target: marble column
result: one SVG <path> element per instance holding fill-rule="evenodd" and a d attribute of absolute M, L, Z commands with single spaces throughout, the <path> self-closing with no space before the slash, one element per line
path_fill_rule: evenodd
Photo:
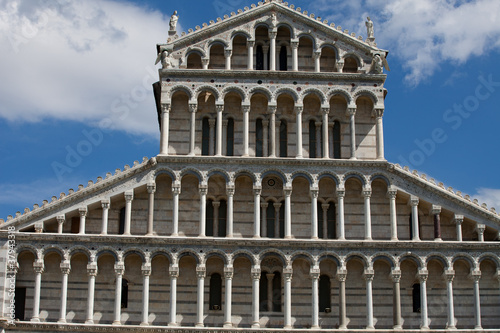
<path fill-rule="evenodd" d="M 376 108 L 373 110 L 376 120 L 376 151 L 377 159 L 380 160 L 384 160 L 384 148 L 383 127 L 383 123 L 382 118 L 384 111 L 384 109 L 380 108 Z"/>
<path fill-rule="evenodd" d="M 88 283 L 88 287 L 87 310 L 87 316 L 85 324 L 94 324 L 93 318 L 94 316 L 94 309 L 95 287 L 95 280 L 98 270 L 97 262 L 93 261 L 87 265 Z"/>
<path fill-rule="evenodd" d="M 149 324 L 149 290 L 151 270 L 152 269 L 151 264 L 150 262 L 145 262 L 141 267 L 141 269 L 143 277 L 143 282 L 142 305 L 142 319 L 141 326 L 148 326 Z"/>
<path fill-rule="evenodd" d="M 170 283 L 170 321 L 168 325 L 169 326 L 177 326 L 176 316 L 177 316 L 176 312 L 177 298 L 177 280 L 179 276 L 179 269 L 178 265 L 174 264 L 175 265 L 170 265 L 169 269 Z"/>
<path fill-rule="evenodd" d="M 254 196 L 254 238 L 260 238 L 260 197 L 262 189 L 260 186 L 255 186 L 255 184 L 253 188 Z"/>
<path fill-rule="evenodd" d="M 164 155 L 168 155 L 169 141 L 169 120 L 170 104 L 162 104 L 161 107 L 161 128 L 160 149 L 160 154 Z"/>
<path fill-rule="evenodd" d="M 410 202 L 412 213 L 412 231 L 413 235 L 412 240 L 415 241 L 420 241 L 419 232 L 418 209 L 419 199 L 419 198 L 415 196 L 410 196 Z"/>
<path fill-rule="evenodd" d="M 338 202 L 338 239 L 341 240 L 345 240 L 345 236 L 344 215 L 344 206 L 345 188 L 343 187 L 337 187 L 336 190 Z"/>
<path fill-rule="evenodd" d="M 296 40 L 292 39 L 290 43 L 291 43 L 292 53 L 292 71 L 298 71 L 298 54 L 299 40 Z"/>
<path fill-rule="evenodd" d="M 401 279 L 401 270 L 398 268 L 392 269 L 391 274 L 391 278 L 394 284 L 393 287 L 393 329 L 397 330 L 402 329 L 401 303 L 400 281 Z"/>
<path fill-rule="evenodd" d="M 284 329 L 290 329 L 292 328 L 291 313 L 291 285 L 293 270 L 291 267 L 288 267 L 283 269 L 284 287 Z"/>
<path fill-rule="evenodd" d="M 346 267 L 342 267 L 337 269 L 337 272 L 336 276 L 339 281 L 339 329 L 347 329 L 347 323 L 346 304 L 345 281 L 346 281 L 347 273 Z"/>
<path fill-rule="evenodd" d="M 223 120 L 222 118 L 224 106 L 224 104 L 219 104 L 217 105 L 216 106 L 217 115 L 216 128 L 216 156 L 222 156 L 222 133 L 223 135 L 222 126 Z"/>
<path fill-rule="evenodd" d="M 191 103 L 189 104 L 190 114 L 190 139 L 189 144 L 190 142 L 188 156 L 194 156 L 195 154 L 195 148 L 196 128 L 196 120 L 197 104 L 193 104 Z"/>
<path fill-rule="evenodd" d="M 250 105 L 244 105 L 242 106 L 243 114 L 243 141 L 244 151 L 243 156 L 248 158 L 249 154 L 249 119 Z"/>
<path fill-rule="evenodd" d="M 87 211 L 87 207 L 80 207 L 79 209 L 80 221 L 79 230 L 79 234 L 85 234 L 85 228 Z"/>
<path fill-rule="evenodd" d="M 247 43 L 248 52 L 247 69 L 249 70 L 253 70 L 254 68 L 253 62 L 254 58 L 254 49 L 255 41 L 253 40 L 248 40 Z"/>
<path fill-rule="evenodd" d="M 179 222 L 178 224 L 179 210 L 179 196 L 181 192 L 181 188 L 180 184 L 172 184 L 173 200 L 173 210 L 172 219 L 173 227 L 172 236 L 178 236 L 178 228 Z"/>
<path fill-rule="evenodd" d="M 231 312 L 232 304 L 232 281 L 234 273 L 233 266 L 224 266 L 225 288 L 225 298 L 224 317 L 224 321 L 223 328 L 233 328 L 232 319 L 232 310 Z"/>
<path fill-rule="evenodd" d="M 478 236 L 478 241 L 480 242 L 484 242 L 484 237 L 485 225 L 483 224 L 477 224 L 475 228 L 475 230 Z"/>
<path fill-rule="evenodd" d="M 291 225 L 291 200 L 292 188 L 291 186 L 289 187 L 285 187 L 284 189 L 285 203 L 285 225 L 284 223 L 285 228 L 284 229 L 285 233 L 284 238 L 286 239 L 290 239 L 292 238 Z"/>
<path fill-rule="evenodd" d="M 261 271 L 260 266 L 256 265 L 251 267 L 252 287 L 252 328 L 260 328 L 260 324 L 259 303 L 260 280 L 261 275 Z"/>
<path fill-rule="evenodd" d="M 63 232 L 64 225 L 65 221 L 65 216 L 63 215 L 58 215 L 56 218 L 58 226 L 58 234 L 62 234 Z"/>
<path fill-rule="evenodd" d="M 447 284 L 447 302 L 448 306 L 447 310 L 448 314 L 448 321 L 446 327 L 446 329 L 455 329 L 454 305 L 453 296 L 453 280 L 455 275 L 455 271 L 451 269 L 447 269 L 449 270 L 445 270 L 444 274 L 443 274 Z"/>
<path fill-rule="evenodd" d="M 350 118 L 350 145 L 351 159 L 356 159 L 356 143 L 355 120 L 356 108 L 354 107 L 348 107 L 347 111 Z"/>
<path fill-rule="evenodd" d="M 297 145 L 296 158 L 301 158 L 303 157 L 302 150 L 302 117 L 303 107 L 301 106 L 295 106 L 296 118 L 296 140 L 297 138 L 296 145 Z"/>
<path fill-rule="evenodd" d="M 432 205 L 430 213 L 433 217 L 434 221 L 434 241 L 441 241 L 441 228 L 440 219 L 441 207 L 436 205 Z"/>
<path fill-rule="evenodd" d="M 205 237 L 206 235 L 206 198 L 208 191 L 208 187 L 205 183 L 205 185 L 199 185 L 200 201 L 200 210 L 199 231 L 200 229 L 199 237 Z"/>
<path fill-rule="evenodd" d="M 102 214 L 102 220 L 101 235 L 107 235 L 108 223 L 108 219 L 110 204 L 110 200 L 108 199 L 104 199 L 106 200 L 101 200 Z"/>
<path fill-rule="evenodd" d="M 322 123 L 323 121 L 322 128 L 323 148 L 323 158 L 328 159 L 330 158 L 329 153 L 329 117 L 328 119 L 329 113 L 329 107 L 323 107 L 321 108 L 322 112 Z"/>
<path fill-rule="evenodd" d="M 277 156 L 276 151 L 276 114 L 277 106 L 275 105 L 268 105 L 268 111 L 270 115 L 270 126 L 269 130 L 270 136 L 270 151 L 269 156 L 273 158 Z"/>
<path fill-rule="evenodd" d="M 454 217 L 454 222 L 456 226 L 457 241 L 461 242 L 462 240 L 462 224 L 464 220 L 464 216 L 455 214 Z"/>
<path fill-rule="evenodd" d="M 362 194 L 364 198 L 364 207 L 365 229 L 365 240 L 372 240 L 371 215 L 371 209 L 370 198 L 372 193 L 371 188 L 366 186 L 362 189 Z"/>
<path fill-rule="evenodd" d="M 131 235 L 131 219 L 132 205 L 132 201 L 134 197 L 134 193 L 133 190 L 129 190 L 124 193 L 125 201 L 126 201 L 125 210 L 125 214 L 124 231 L 123 235 Z"/>
<path fill-rule="evenodd" d="M 150 236 L 154 235 L 154 202 L 155 198 L 156 184 L 154 183 L 148 183 L 147 186 L 147 190 L 149 195 L 148 200 L 148 223 L 146 236 Z"/>
<path fill-rule="evenodd" d="M 397 241 L 398 239 L 397 226 L 397 219 L 396 202 L 397 190 L 394 188 L 389 187 L 387 191 L 387 197 L 389 198 L 390 210 L 390 214 L 391 236 L 391 241 Z"/>
<path fill-rule="evenodd" d="M 198 277 L 197 290 L 197 312 L 196 327 L 204 327 L 204 281 L 206 274 L 206 267 L 203 265 L 197 265 L 196 269 L 197 279 Z"/>
<path fill-rule="evenodd" d="M 428 272 L 426 269 L 422 269 L 418 271 L 417 275 L 420 282 L 420 290 L 421 290 L 420 294 L 421 298 L 421 329 L 429 329 L 428 313 L 427 300 L 427 291 L 426 284 L 428 277 Z"/>
<path fill-rule="evenodd" d="M 321 50 L 317 51 L 314 51 L 312 55 L 312 57 L 314 60 L 315 68 L 315 72 L 317 72 L 317 73 L 321 71 L 320 67 L 321 51 Z"/>
<path fill-rule="evenodd" d="M 71 270 L 70 261 L 68 260 L 64 260 L 64 261 L 60 263 L 60 267 L 62 275 L 61 292 L 60 316 L 58 323 L 66 323 L 67 298 L 68 284 L 68 278 Z"/>
<path fill-rule="evenodd" d="M 319 266 L 313 266 L 310 271 L 310 276 L 312 280 L 312 322 L 311 329 L 319 329 L 319 293 L 318 284 L 320 275 L 320 271 Z"/>
<path fill-rule="evenodd" d="M 225 69 L 227 70 L 231 70 L 231 64 L 232 50 L 230 49 L 226 49 L 224 50 L 225 60 Z"/>
<path fill-rule="evenodd" d="M 210 119 L 208 120 L 209 126 L 209 150 L 208 154 L 211 156 L 215 155 L 214 151 L 215 141 L 215 126 L 216 120 L 214 119 Z"/>
<path fill-rule="evenodd" d="M 365 269 L 364 274 L 364 278 L 366 282 L 366 312 L 367 318 L 366 329 L 374 329 L 373 306 L 373 300 L 372 287 L 374 276 L 374 270 L 372 269 Z"/>
<path fill-rule="evenodd" d="M 233 228 L 234 210 L 234 206 L 233 202 L 234 200 L 235 188 L 233 187 L 228 186 L 226 187 L 227 201 L 227 214 L 226 237 L 233 237 Z"/>
<path fill-rule="evenodd" d="M 42 274 L 44 271 L 44 263 L 43 259 L 39 258 L 33 262 L 33 267 L 35 274 L 35 281 L 33 301 L 33 312 L 31 322 L 40 322 L 40 302 L 41 284 Z"/>
<path fill-rule="evenodd" d="M 275 71 L 276 69 L 276 44 L 277 30 L 275 27 L 273 30 L 269 32 L 270 44 L 270 68 L 268 68 L 272 71 Z"/>
<path fill-rule="evenodd" d="M 479 285 L 479 281 L 481 277 L 481 271 L 479 270 L 472 270 L 470 274 L 470 278 L 473 280 L 474 286 L 474 311 L 475 325 L 475 329 L 482 329 L 481 318 L 480 292 Z"/>
<path fill-rule="evenodd" d="M 203 58 L 201 59 L 202 63 L 202 69 L 206 70 L 207 69 L 208 69 L 210 61 L 210 59 L 208 58 Z"/>
<path fill-rule="evenodd" d="M 316 186 L 310 188 L 311 204 L 311 239 L 318 239 L 318 222 L 317 201 L 319 192 L 319 188 Z"/>
<path fill-rule="evenodd" d="M 117 262 L 114 267 L 115 272 L 116 276 L 115 297 L 114 312 L 114 320 L 112 324 L 115 325 L 121 325 L 121 307 L 122 285 L 122 281 L 125 268 L 124 262 Z"/>

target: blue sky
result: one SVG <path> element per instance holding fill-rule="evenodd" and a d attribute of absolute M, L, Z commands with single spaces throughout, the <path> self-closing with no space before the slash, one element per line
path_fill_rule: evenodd
<path fill-rule="evenodd" d="M 159 150 L 159 134 L 151 86 L 157 79 L 155 45 L 166 40 L 170 15 L 177 9 L 180 17 L 178 31 L 186 30 L 252 4 L 243 0 L 140 0 L 134 1 L 0 0 L 0 119 L 0 219 L 53 197 L 112 171 L 147 156 L 155 156 Z M 363 0 L 340 1 L 326 0 L 300 0 L 290 2 L 346 29 L 366 36 L 364 21 L 369 15 L 374 22 L 378 46 L 390 51 L 388 59 L 390 66 L 386 86 L 389 92 L 384 116 L 385 152 L 388 161 L 405 165 L 500 209 L 500 188 L 498 147 L 500 115 L 498 103 L 500 96 L 500 2 L 496 0 L 391 0 L 385 1 Z"/>

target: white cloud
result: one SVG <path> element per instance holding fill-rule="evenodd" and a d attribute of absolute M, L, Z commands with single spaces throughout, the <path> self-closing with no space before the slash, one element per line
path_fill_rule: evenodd
<path fill-rule="evenodd" d="M 443 62 L 462 64 L 472 56 L 479 56 L 500 47 L 500 2 L 496 0 L 479 0 L 475 1 L 455 0 L 392 0 L 388 1 L 368 0 L 339 3 L 326 0 L 319 0 L 311 5 L 315 11 L 322 12 L 329 11 L 333 14 L 328 18 L 336 23 L 365 36 L 364 21 L 369 14 L 375 24 L 375 32 L 379 47 L 389 49 L 391 53 L 389 60 L 395 55 L 408 72 L 406 79 L 409 84 L 416 85 L 433 75 Z M 359 8 L 363 8 L 365 12 L 360 14 Z"/>
<path fill-rule="evenodd" d="M 155 65 L 155 44 L 167 40 L 168 18 L 159 12 L 149 11 L 126 2 L 102 1 L 93 0 L 87 1 L 52 0 L 48 1 L 16 0 L 0 0 L 0 48 L 2 52 L 0 90 L 0 116 L 12 121 L 37 121 L 44 118 L 66 119 L 96 123 L 104 118 L 111 119 L 115 127 L 135 133 L 157 133 L 157 128 L 155 107 L 151 84 L 159 79 Z"/>
<path fill-rule="evenodd" d="M 500 189 L 480 188 L 478 188 L 476 194 L 471 197 L 477 199 L 478 199 L 479 204 L 485 203 L 490 207 L 496 207 L 494 208 L 500 209 Z"/>

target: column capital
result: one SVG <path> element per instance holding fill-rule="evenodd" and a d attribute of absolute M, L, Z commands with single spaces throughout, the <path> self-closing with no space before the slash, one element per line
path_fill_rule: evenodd
<path fill-rule="evenodd" d="M 462 215 L 455 214 L 454 216 L 453 223 L 457 224 L 455 225 L 460 225 L 462 224 L 464 220 L 464 216 Z"/>
<path fill-rule="evenodd" d="M 475 282 L 479 282 L 479 281 L 481 277 L 481 271 L 479 269 L 475 269 L 470 271 L 469 278 L 473 280 Z"/>
<path fill-rule="evenodd" d="M 273 203 L 273 205 L 274 209 L 275 207 L 275 211 L 279 211 L 280 207 L 281 209 L 282 204 L 277 202 Z"/>
<path fill-rule="evenodd" d="M 210 59 L 208 58 L 202 58 L 201 61 L 202 61 L 202 65 L 204 66 L 208 66 Z"/>
<path fill-rule="evenodd" d="M 197 103 L 189 103 L 189 106 L 190 112 L 195 113 L 197 112 Z"/>
<path fill-rule="evenodd" d="M 172 190 L 173 194 L 179 195 L 181 192 L 181 186 L 179 185 L 172 185 Z"/>
<path fill-rule="evenodd" d="M 42 221 L 37 221 L 34 226 L 36 234 L 37 233 L 42 233 L 44 228 L 44 222 Z"/>
<path fill-rule="evenodd" d="M 154 183 L 148 183 L 147 186 L 147 190 L 149 194 L 155 193 L 156 189 L 156 184 Z"/>
<path fill-rule="evenodd" d="M 224 108 L 224 104 L 216 104 L 216 111 L 219 112 L 223 112 Z"/>
<path fill-rule="evenodd" d="M 485 230 L 486 227 L 485 224 L 477 224 L 475 228 L 475 231 L 479 234 L 483 234 Z"/>
<path fill-rule="evenodd" d="M 65 261 L 67 260 L 60 262 L 60 267 L 62 274 L 66 274 L 66 275 L 70 273 L 71 269 L 70 261 Z"/>
<path fill-rule="evenodd" d="M 87 273 L 89 276 L 93 276 L 95 277 L 98 273 L 98 267 L 96 262 L 92 262 L 87 265 Z"/>
<path fill-rule="evenodd" d="M 161 106 L 162 114 L 168 114 L 170 111 L 170 106 L 171 106 L 170 104 L 162 103 Z"/>
<path fill-rule="evenodd" d="M 303 111 L 303 107 L 302 105 L 298 106 L 296 105 L 294 108 L 294 109 L 297 114 L 301 114 Z"/>
<path fill-rule="evenodd" d="M 327 211 L 329 209 L 330 205 L 329 203 L 323 203 L 321 206 L 323 211 Z"/>
<path fill-rule="evenodd" d="M 266 208 L 270 205 L 266 202 L 262 202 L 264 203 L 261 203 L 261 208 Z"/>
<path fill-rule="evenodd" d="M 42 274 L 44 271 L 44 261 L 42 259 L 38 259 L 33 262 L 33 268 L 35 272 L 35 273 Z"/>
<path fill-rule="evenodd" d="M 275 114 L 277 110 L 277 105 L 269 105 L 268 103 L 268 112 L 271 114 Z"/>
<path fill-rule="evenodd" d="M 397 190 L 394 188 L 389 187 L 387 191 L 387 197 L 390 199 L 395 199 L 397 195 Z"/>
<path fill-rule="evenodd" d="M 178 265 L 170 265 L 169 268 L 169 276 L 172 278 L 178 278 L 179 276 L 179 269 Z"/>
<path fill-rule="evenodd" d="M 242 105 L 242 110 L 244 113 L 248 113 L 250 110 L 250 105 Z"/>
<path fill-rule="evenodd" d="M 310 194 L 312 198 L 316 198 L 317 200 L 319 193 L 319 188 L 316 186 L 311 186 L 310 189 Z"/>
<path fill-rule="evenodd" d="M 276 39 L 277 35 L 277 31 L 275 31 L 271 30 L 270 32 L 269 30 L 269 38 L 272 39 Z"/>
<path fill-rule="evenodd" d="M 262 120 L 262 126 L 263 124 L 264 128 L 268 128 L 267 127 L 269 124 L 269 120 L 265 119 Z"/>
<path fill-rule="evenodd" d="M 426 282 L 428 278 L 428 270 L 426 269 L 420 269 L 417 273 L 417 278 L 418 278 L 420 282 Z"/>
<path fill-rule="evenodd" d="M 311 268 L 310 271 L 310 275 L 311 279 L 316 280 L 318 280 L 320 276 L 320 269 L 318 268 Z"/>
<path fill-rule="evenodd" d="M 283 194 L 284 192 L 285 197 L 287 197 L 291 196 L 292 192 L 292 187 L 285 186 L 283 189 Z"/>
<path fill-rule="evenodd" d="M 283 269 L 283 277 L 285 281 L 291 281 L 292 279 L 293 273 L 293 269 L 290 267 L 288 267 Z"/>
<path fill-rule="evenodd" d="M 441 206 L 436 205 L 432 205 L 430 209 L 430 212 L 429 213 L 433 215 L 436 215 L 441 213 Z"/>
<path fill-rule="evenodd" d="M 232 279 L 234 274 L 234 270 L 233 266 L 225 266 L 224 269 L 224 275 L 225 279 Z"/>
<path fill-rule="evenodd" d="M 109 209 L 110 207 L 110 200 L 108 199 L 105 199 L 101 200 L 101 207 L 104 209 Z"/>
<path fill-rule="evenodd" d="M 224 52 L 226 58 L 227 58 L 231 57 L 232 53 L 232 49 L 225 49 Z"/>
<path fill-rule="evenodd" d="M 205 265 L 197 265 L 196 268 L 196 274 L 199 279 L 207 277 L 206 276 L 206 269 Z"/>
<path fill-rule="evenodd" d="M 317 129 L 321 127 L 323 123 L 321 121 L 317 121 L 316 120 L 315 125 Z"/>
<path fill-rule="evenodd" d="M 127 203 L 132 201 L 134 197 L 134 193 L 133 190 L 129 190 L 124 193 L 124 196 Z"/>
<path fill-rule="evenodd" d="M 235 192 L 235 187 L 233 186 L 227 186 L 226 189 L 226 194 L 229 196 L 234 196 Z"/>
<path fill-rule="evenodd" d="M 253 280 L 259 280 L 261 276 L 261 270 L 260 266 L 254 265 L 256 266 L 252 266 L 251 271 L 251 275 Z"/>
<path fill-rule="evenodd" d="M 208 191 L 208 186 L 206 185 L 199 185 L 199 191 L 200 195 L 207 195 Z"/>
<path fill-rule="evenodd" d="M 87 214 L 87 207 L 80 207 L 79 210 L 79 214 L 81 217 L 85 217 Z"/>
<path fill-rule="evenodd" d="M 400 269 L 392 269 L 390 275 L 391 278 L 394 283 L 398 283 L 400 282 L 402 273 Z"/>
<path fill-rule="evenodd" d="M 373 115 L 377 118 L 382 118 L 384 112 L 384 108 L 374 108 L 373 111 Z"/>
<path fill-rule="evenodd" d="M 254 47 L 255 45 L 255 40 L 247 40 L 247 47 Z"/>
<path fill-rule="evenodd" d="M 500 283 L 500 269 L 497 269 L 495 276 Z"/>
<path fill-rule="evenodd" d="M 253 190 L 254 195 L 261 195 L 262 190 L 261 186 L 255 186 L 254 185 Z"/>
<path fill-rule="evenodd" d="M 343 197 L 341 198 L 345 197 L 345 188 L 343 187 L 337 187 L 336 189 L 337 197 Z"/>
<path fill-rule="evenodd" d="M 115 270 L 116 275 L 123 275 L 125 271 L 125 265 L 123 261 L 122 261 L 115 263 L 114 268 L 114 272 Z"/>
<path fill-rule="evenodd" d="M 290 42 L 292 48 L 294 49 L 298 48 L 299 44 L 299 40 L 297 39 L 291 39 Z"/>
<path fill-rule="evenodd" d="M 343 268 L 338 268 L 336 274 L 336 278 L 341 282 L 345 282 L 346 280 L 347 274 L 347 270 L 344 266 Z"/>
<path fill-rule="evenodd" d="M 218 201 L 213 201 L 212 204 L 214 208 L 219 208 L 220 206 L 220 202 Z"/>
<path fill-rule="evenodd" d="M 372 192 L 371 187 L 363 187 L 362 192 L 363 197 L 368 198 L 370 198 L 372 194 Z"/>
<path fill-rule="evenodd" d="M 346 115 L 350 116 L 354 116 L 356 113 L 356 109 L 357 111 L 356 107 L 348 107 L 346 113 Z"/>
<path fill-rule="evenodd" d="M 210 119 L 208 120 L 209 126 L 210 128 L 214 128 L 215 126 L 215 124 L 216 120 L 214 119 Z"/>
<path fill-rule="evenodd" d="M 65 223 L 65 215 L 58 215 L 56 218 L 58 224 L 62 224 Z"/>
<path fill-rule="evenodd" d="M 409 205 L 414 206 L 418 206 L 419 202 L 419 198 L 415 196 L 411 195 L 409 201 L 408 200 Z"/>
<path fill-rule="evenodd" d="M 318 51 L 314 51 L 312 56 L 314 59 L 318 59 L 321 55 L 321 51 L 320 50 Z"/>
<path fill-rule="evenodd" d="M 443 274 L 443 276 L 447 281 L 452 282 L 454 278 L 455 274 L 455 271 L 452 269 L 446 269 Z"/>
<path fill-rule="evenodd" d="M 328 107 L 321 107 L 321 111 L 323 115 L 328 115 L 330 110 L 330 109 L 329 105 Z"/>
<path fill-rule="evenodd" d="M 143 276 L 150 276 L 152 271 L 152 266 L 150 262 L 149 262 L 141 265 L 141 271 Z"/>
<path fill-rule="evenodd" d="M 370 269 L 365 269 L 363 273 L 363 276 L 366 281 L 373 281 L 374 277 L 374 271 L 371 267 Z"/>

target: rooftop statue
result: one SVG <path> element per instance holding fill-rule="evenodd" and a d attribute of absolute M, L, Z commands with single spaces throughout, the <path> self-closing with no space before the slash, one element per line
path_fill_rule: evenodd
<path fill-rule="evenodd" d="M 175 10 L 170 19 L 169 26 L 170 24 L 170 31 L 174 31 L 176 30 L 176 26 L 179 18 L 177 14 L 177 10 L 176 12 Z"/>
<path fill-rule="evenodd" d="M 373 21 L 371 21 L 370 17 L 367 17 L 367 21 L 365 23 L 367 30 L 367 38 L 370 39 L 374 39 L 374 34 Z"/>

